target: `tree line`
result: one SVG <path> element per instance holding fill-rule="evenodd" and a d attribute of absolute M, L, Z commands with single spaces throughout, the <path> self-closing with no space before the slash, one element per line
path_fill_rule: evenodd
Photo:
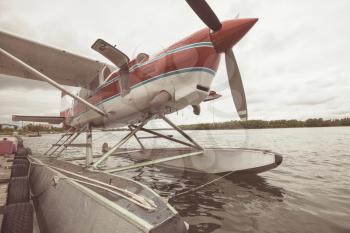
<path fill-rule="evenodd" d="M 212 123 L 206 123 L 186 125 L 180 125 L 180 128 L 187 130 L 200 130 L 223 129 L 252 129 L 275 128 L 288 128 L 311 127 L 331 127 L 346 126 L 350 126 L 350 118 L 334 119 L 329 119 L 325 120 L 322 118 L 312 118 L 304 121 L 298 120 L 273 120 L 269 121 L 259 120 L 237 121 L 232 121 Z M 8 128 L 0 128 L 0 133 L 4 134 L 15 132 L 21 133 L 36 132 L 62 132 L 65 130 L 60 127 L 53 127 L 49 128 L 41 125 L 29 124 L 20 129 Z"/>
<path fill-rule="evenodd" d="M 62 132 L 64 131 L 63 128 L 59 127 L 46 127 L 42 125 L 38 125 L 32 124 L 30 122 L 30 124 L 23 126 L 23 128 L 18 129 L 7 127 L 0 128 L 0 133 L 6 134 L 9 133 L 17 132 L 21 134 L 21 133 L 36 132 L 48 132 L 46 133 L 53 132 Z"/>
<path fill-rule="evenodd" d="M 329 127 L 346 126 L 350 126 L 350 118 L 334 119 L 329 119 L 325 120 L 322 118 L 312 118 L 304 121 L 298 120 L 273 120 L 269 121 L 259 120 L 237 121 L 232 121 L 213 123 L 206 123 L 186 125 L 180 125 L 180 128 L 187 130 L 201 130 L 222 129 L 252 129 L 275 128 L 288 128 L 311 127 Z"/>

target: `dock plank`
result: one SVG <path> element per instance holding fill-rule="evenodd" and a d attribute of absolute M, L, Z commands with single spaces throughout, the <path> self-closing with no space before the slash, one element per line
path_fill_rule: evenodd
<path fill-rule="evenodd" d="M 0 158 L 0 230 L 1 228 L 3 216 L 3 209 L 6 204 L 7 200 L 7 194 L 9 179 L 10 179 L 12 162 L 13 161 L 14 155 L 1 155 Z"/>

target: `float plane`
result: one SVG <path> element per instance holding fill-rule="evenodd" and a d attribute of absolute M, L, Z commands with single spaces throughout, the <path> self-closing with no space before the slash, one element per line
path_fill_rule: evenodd
<path fill-rule="evenodd" d="M 90 47 L 106 58 L 110 63 L 100 62 L 0 31 L 0 74 L 29 79 L 44 81 L 61 91 L 63 105 L 59 116 L 29 116 L 13 115 L 13 121 L 27 121 L 46 122 L 54 124 L 63 124 L 67 131 L 45 154 L 49 156 L 58 158 L 67 146 L 79 146 L 73 141 L 82 133 L 86 133 L 86 143 L 82 146 L 86 147 L 86 166 L 92 169 L 103 169 L 103 162 L 112 155 L 132 154 L 136 151 L 121 150 L 122 146 L 132 138 L 136 139 L 142 147 L 138 153 L 150 159 L 128 166 L 119 166 L 105 171 L 114 172 L 157 164 L 163 164 L 208 173 L 241 172 L 262 172 L 278 166 L 282 161 L 282 156 L 272 152 L 248 149 L 205 149 L 165 116 L 192 105 L 194 114 L 200 115 L 200 104 L 205 101 L 212 101 L 222 96 L 211 89 L 220 61 L 221 54 L 225 55 L 228 82 L 234 104 L 241 119 L 245 121 L 248 117 L 246 98 L 238 66 L 232 49 L 255 24 L 259 20 L 256 18 L 234 19 L 221 22 L 205 0 L 185 0 L 203 22 L 207 26 L 153 55 L 141 53 L 131 60 L 125 53 L 100 38 Z M 128 134 L 119 142 L 105 150 L 103 155 L 95 159 L 92 153 L 92 129 L 100 128 L 124 127 L 128 126 Z M 179 154 L 164 157 L 160 152 L 154 157 L 152 152 L 148 153 L 137 133 L 142 131 L 148 133 L 153 137 L 163 138 L 187 146 L 189 150 L 180 150 Z M 154 119 L 162 119 L 181 134 L 187 140 L 181 140 L 145 127 L 147 123 Z M 65 86 L 80 87 L 78 96 L 70 91 Z M 74 99 L 73 105 L 65 105 L 69 96 Z"/>

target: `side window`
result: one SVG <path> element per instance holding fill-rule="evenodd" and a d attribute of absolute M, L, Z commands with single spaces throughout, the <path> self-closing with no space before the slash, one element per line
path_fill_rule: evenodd
<path fill-rule="evenodd" d="M 111 71 L 106 65 L 103 70 L 102 76 L 103 74 L 103 80 L 105 80 L 111 73 Z"/>
<path fill-rule="evenodd" d="M 104 66 L 102 70 L 100 71 L 98 79 L 98 86 L 103 84 L 107 78 L 111 73 L 111 71 L 108 66 Z"/>

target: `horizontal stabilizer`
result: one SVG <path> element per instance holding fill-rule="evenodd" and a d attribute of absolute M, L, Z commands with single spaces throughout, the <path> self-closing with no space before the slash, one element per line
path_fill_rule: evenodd
<path fill-rule="evenodd" d="M 39 122 L 43 122 L 53 124 L 59 124 L 64 122 L 65 118 L 63 117 L 45 116 L 27 116 L 13 115 L 12 118 L 13 121 L 22 121 Z"/>

